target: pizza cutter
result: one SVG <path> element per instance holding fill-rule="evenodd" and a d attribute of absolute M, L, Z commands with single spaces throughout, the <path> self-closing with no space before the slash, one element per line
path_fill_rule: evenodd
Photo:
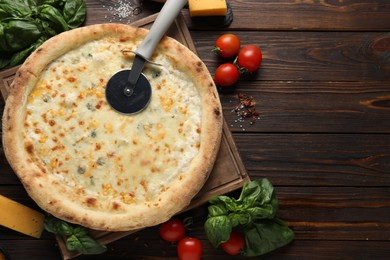
<path fill-rule="evenodd" d="M 122 70 L 114 74 L 108 81 L 106 87 L 106 100 L 113 109 L 122 114 L 134 114 L 143 110 L 149 103 L 152 91 L 149 81 L 142 72 L 145 62 L 150 62 L 149 60 L 154 52 L 161 39 L 181 10 L 187 2 L 187 0 L 168 0 L 162 8 L 146 37 L 135 52 L 135 57 L 131 69 Z"/>

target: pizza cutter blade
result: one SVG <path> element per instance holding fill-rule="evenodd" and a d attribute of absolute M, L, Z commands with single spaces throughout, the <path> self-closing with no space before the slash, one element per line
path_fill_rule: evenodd
<path fill-rule="evenodd" d="M 144 65 L 151 57 L 161 39 L 181 10 L 187 2 L 187 0 L 168 0 L 162 8 L 146 37 L 135 52 L 135 58 L 131 69 L 122 70 L 114 74 L 107 82 L 105 91 L 108 104 L 116 111 L 123 114 L 134 114 L 140 112 L 148 105 L 151 98 L 152 90 L 149 81 L 142 72 Z"/>

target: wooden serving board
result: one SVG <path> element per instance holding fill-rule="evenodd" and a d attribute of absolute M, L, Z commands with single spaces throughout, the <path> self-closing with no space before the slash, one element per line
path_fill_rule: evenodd
<path fill-rule="evenodd" d="M 223 127 L 222 140 L 221 145 L 217 159 L 209 178 L 204 186 L 197 196 L 193 200 L 188 208 L 186 208 L 183 212 L 206 203 L 211 196 L 224 194 L 240 188 L 245 181 L 250 181 L 232 136 L 225 121 Z M 167 35 L 176 39 L 191 50 L 196 53 L 195 47 L 188 29 L 181 15 L 175 21 L 167 33 Z M 105 245 L 129 235 L 137 231 L 137 230 L 122 232 L 110 232 L 90 230 L 90 234 L 100 243 Z M 2 96 L 6 100 L 8 94 L 8 90 L 18 68 L 18 67 L 0 71 L 0 88 Z M 63 238 L 59 236 L 56 237 L 63 260 L 75 258 L 78 254 L 67 250 Z M 131 23 L 132 25 L 149 28 L 157 16 L 156 14 Z"/>

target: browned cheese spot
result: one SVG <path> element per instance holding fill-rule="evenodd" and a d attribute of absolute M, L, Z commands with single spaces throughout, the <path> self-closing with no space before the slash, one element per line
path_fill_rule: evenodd
<path fill-rule="evenodd" d="M 218 118 L 221 114 L 221 113 L 219 109 L 217 108 L 215 108 L 214 111 L 215 114 Z"/>
<path fill-rule="evenodd" d="M 116 202 L 113 202 L 112 207 L 114 210 L 118 210 L 120 208 L 120 204 Z"/>
<path fill-rule="evenodd" d="M 34 147 L 32 142 L 25 142 L 25 150 L 26 150 L 28 154 L 33 155 L 34 153 Z"/>
<path fill-rule="evenodd" d="M 202 69 L 202 64 L 199 60 L 196 64 L 196 70 L 198 73 L 202 72 L 203 68 Z"/>
<path fill-rule="evenodd" d="M 130 39 L 132 38 L 129 37 L 122 37 L 124 38 L 120 38 L 119 41 L 122 42 L 126 42 Z"/>
<path fill-rule="evenodd" d="M 57 204 L 57 200 L 53 199 L 54 200 L 50 200 L 49 203 L 50 205 L 54 205 Z"/>
<path fill-rule="evenodd" d="M 74 216 L 69 215 L 65 215 L 64 218 L 71 222 L 74 220 Z"/>
<path fill-rule="evenodd" d="M 38 167 L 42 173 L 46 173 L 46 168 L 41 164 L 37 164 Z M 41 174 L 37 174 L 36 174 L 38 178 L 39 176 L 40 178 Z"/>
<path fill-rule="evenodd" d="M 96 206 L 96 198 L 87 198 L 86 201 L 86 203 L 89 207 Z"/>

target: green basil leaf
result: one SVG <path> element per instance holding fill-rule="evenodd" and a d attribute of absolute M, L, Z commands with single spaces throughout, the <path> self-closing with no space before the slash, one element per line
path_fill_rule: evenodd
<path fill-rule="evenodd" d="M 235 199 L 227 196 L 220 196 L 219 198 L 221 202 L 225 205 L 226 209 L 230 211 L 236 211 L 240 210 L 240 206 L 236 201 Z"/>
<path fill-rule="evenodd" d="M 260 185 L 259 181 L 255 180 L 253 181 L 251 181 L 244 184 L 239 198 L 238 201 L 242 201 L 246 200 L 247 202 L 254 201 L 257 199 L 260 193 Z"/>
<path fill-rule="evenodd" d="M 25 0 L 1 0 L 0 3 L 0 20 L 13 17 L 14 18 L 23 18 L 31 16 L 33 13 L 33 9 L 35 9 L 35 3 L 31 1 Z"/>
<path fill-rule="evenodd" d="M 0 21 L 1 21 L 6 18 L 10 17 L 9 13 L 0 6 Z"/>
<path fill-rule="evenodd" d="M 244 231 L 245 241 L 245 246 L 242 252 L 244 256 L 259 256 L 270 252 L 276 249 L 286 245 L 291 242 L 294 238 L 294 234 L 292 230 L 282 221 L 278 219 L 274 219 L 270 220 L 266 220 L 259 222 L 253 223 L 247 226 Z"/>
<path fill-rule="evenodd" d="M 34 20 L 30 19 L 14 18 L 7 18 L 1 22 L 0 31 L 0 51 L 11 52 L 15 52 L 20 51 L 28 47 L 41 37 L 42 34 Z"/>
<path fill-rule="evenodd" d="M 53 28 L 52 23 L 48 21 L 39 20 L 40 25 L 45 34 L 49 36 L 56 36 L 54 35 L 58 34 L 56 30 L 54 29 Z"/>
<path fill-rule="evenodd" d="M 88 235 L 88 230 L 84 227 L 80 226 L 76 226 L 73 231 L 73 234 L 78 237 L 82 237 Z"/>
<path fill-rule="evenodd" d="M 242 212 L 240 213 L 233 213 L 229 214 L 229 218 L 231 222 L 232 227 L 236 227 L 240 225 L 245 225 L 251 223 L 252 220 L 251 215 L 246 212 Z"/>
<path fill-rule="evenodd" d="M 257 205 L 262 205 L 271 202 L 271 201 L 274 196 L 274 191 L 273 186 L 269 180 L 265 178 L 264 178 L 260 180 L 255 180 L 245 184 L 242 190 L 239 200 L 250 207 L 256 204 Z"/>
<path fill-rule="evenodd" d="M 66 22 L 60 10 L 50 5 L 46 4 L 39 6 L 38 10 L 39 12 L 39 18 L 44 21 L 45 21 L 50 24 L 50 27 L 56 31 L 58 33 L 69 30 L 69 27 Z"/>
<path fill-rule="evenodd" d="M 79 237 L 75 235 L 72 235 L 66 239 L 66 246 L 69 251 L 76 251 L 82 254 L 88 254 L 86 255 L 95 254 L 100 254 L 106 251 L 107 249 L 105 246 L 100 244 L 90 236 L 81 236 Z"/>
<path fill-rule="evenodd" d="M 19 52 L 13 54 L 10 60 L 9 67 L 15 66 L 19 64 L 23 63 L 24 60 L 32 53 L 35 48 L 33 45 L 26 49 Z"/>
<path fill-rule="evenodd" d="M 41 5 L 45 5 L 45 4 L 53 6 L 59 9 L 62 9 L 64 5 L 64 3 L 68 0 L 38 0 L 39 4 Z"/>
<path fill-rule="evenodd" d="M 260 192 L 260 198 L 262 198 L 262 202 L 259 202 L 263 204 L 267 203 L 270 203 L 271 201 L 275 196 L 274 192 L 274 188 L 272 184 L 269 180 L 264 178 L 265 179 L 261 179 L 260 184 L 261 189 Z"/>
<path fill-rule="evenodd" d="M 69 27 L 73 29 L 79 27 L 84 22 L 86 15 L 86 5 L 84 0 L 67 0 L 65 4 L 63 10 L 63 15 L 65 20 L 69 26 Z"/>
<path fill-rule="evenodd" d="M 255 221 L 263 219 L 271 219 L 275 217 L 277 209 L 273 205 L 269 204 L 265 205 L 261 206 L 263 207 L 253 207 L 246 210 L 246 212 L 250 215 L 252 220 Z"/>
<path fill-rule="evenodd" d="M 208 208 L 208 213 L 209 211 L 208 217 L 214 217 L 223 215 L 227 215 L 228 211 L 224 205 L 210 205 Z"/>
<path fill-rule="evenodd" d="M 27 57 L 37 48 L 45 41 L 49 38 L 47 36 L 43 36 L 39 39 L 33 44 L 31 46 L 24 50 L 13 54 L 7 67 L 10 67 L 18 65 L 24 62 Z"/>
<path fill-rule="evenodd" d="M 73 227 L 69 224 L 68 223 L 51 216 L 47 216 L 44 220 L 44 226 L 47 231 L 52 233 L 65 236 L 69 236 L 73 234 Z"/>
<path fill-rule="evenodd" d="M 223 201 L 219 200 L 221 199 L 219 198 L 223 196 L 214 196 L 210 198 L 209 199 L 209 203 L 211 204 L 218 205 L 222 205 L 224 204 Z"/>
<path fill-rule="evenodd" d="M 231 222 L 227 216 L 218 216 L 216 217 L 208 218 L 206 221 L 204 226 L 207 237 L 211 244 L 216 248 L 222 243 L 228 240 L 229 239 L 232 228 Z"/>

